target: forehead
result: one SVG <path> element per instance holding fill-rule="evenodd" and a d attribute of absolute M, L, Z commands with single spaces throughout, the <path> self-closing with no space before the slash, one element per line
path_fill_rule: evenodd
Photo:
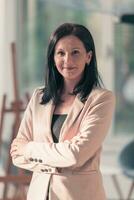
<path fill-rule="evenodd" d="M 55 47 L 55 49 L 61 49 L 76 48 L 82 48 L 83 49 L 84 48 L 85 49 L 83 42 L 77 37 L 72 35 L 68 35 L 70 36 L 66 36 L 60 39 L 57 43 Z"/>

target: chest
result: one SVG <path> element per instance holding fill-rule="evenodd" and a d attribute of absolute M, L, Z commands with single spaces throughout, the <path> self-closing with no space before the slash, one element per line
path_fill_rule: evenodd
<path fill-rule="evenodd" d="M 75 98 L 74 96 L 70 96 L 66 98 L 62 101 L 62 102 L 55 106 L 55 108 L 54 113 L 63 114 L 68 114 L 74 102 Z"/>
<path fill-rule="evenodd" d="M 83 119 L 85 111 L 84 110 L 85 107 L 83 103 L 77 98 L 75 98 L 75 101 L 73 98 L 68 101 L 65 101 L 64 104 L 59 104 L 61 105 L 56 106 L 51 102 L 44 106 L 45 105 L 37 105 L 34 110 L 33 115 L 33 140 L 36 141 L 53 142 L 52 135 L 51 124 L 52 126 L 52 118 L 54 114 L 66 114 L 67 116 L 61 128 L 60 133 L 59 141 L 63 141 L 67 139 L 71 139 L 74 136 L 79 132 L 79 128 Z"/>

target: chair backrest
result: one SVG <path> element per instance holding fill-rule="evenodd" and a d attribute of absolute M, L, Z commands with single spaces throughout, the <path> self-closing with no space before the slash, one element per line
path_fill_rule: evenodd
<path fill-rule="evenodd" d="M 119 155 L 119 163 L 121 167 L 124 171 L 129 170 L 134 170 L 134 140 L 130 142 L 124 146 Z"/>

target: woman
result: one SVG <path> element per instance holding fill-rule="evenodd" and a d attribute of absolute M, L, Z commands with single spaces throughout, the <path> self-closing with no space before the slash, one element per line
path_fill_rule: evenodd
<path fill-rule="evenodd" d="M 115 100 L 114 96 L 110 90 L 102 89 L 100 79 L 98 74 L 95 49 L 94 42 L 90 32 L 84 26 L 70 23 L 65 23 L 57 28 L 50 38 L 47 55 L 47 67 L 45 87 L 36 89 L 27 107 L 16 138 L 11 145 L 11 154 L 14 165 L 29 170 L 33 171 L 33 174 L 27 197 L 28 200 L 42 200 L 46 199 L 53 200 L 106 200 L 101 174 L 99 167 L 102 144 L 109 128 L 114 108 Z"/>

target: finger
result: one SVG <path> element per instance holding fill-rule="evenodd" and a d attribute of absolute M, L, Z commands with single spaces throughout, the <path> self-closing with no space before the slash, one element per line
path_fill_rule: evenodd
<path fill-rule="evenodd" d="M 14 139 L 11 144 L 11 146 L 17 145 L 19 142 L 18 140 Z"/>
<path fill-rule="evenodd" d="M 27 144 L 29 142 L 22 140 L 14 140 L 11 145 L 11 146 L 18 145 L 22 144 L 23 145 Z"/>
<path fill-rule="evenodd" d="M 12 159 L 14 159 L 18 156 L 14 155 L 10 157 L 12 157 Z"/>
<path fill-rule="evenodd" d="M 10 151 L 10 154 L 11 156 L 17 154 L 17 150 L 14 150 Z"/>
<path fill-rule="evenodd" d="M 13 152 L 9 155 L 11 155 L 11 157 L 13 157 L 17 155 L 17 153 Z"/>
<path fill-rule="evenodd" d="M 15 157 L 19 156 L 17 152 L 13 152 L 11 155 L 12 158 L 17 158 Z"/>
<path fill-rule="evenodd" d="M 28 142 L 26 139 L 22 138 L 15 138 L 14 140 L 18 142 Z"/>
<path fill-rule="evenodd" d="M 15 142 L 11 144 L 11 148 L 13 148 L 17 146 L 18 144 Z"/>
<path fill-rule="evenodd" d="M 16 139 L 12 142 L 11 146 L 22 144 L 25 144 L 26 142 L 19 140 Z"/>
<path fill-rule="evenodd" d="M 18 140 L 14 139 L 11 144 L 14 144 L 18 142 Z"/>
<path fill-rule="evenodd" d="M 17 149 L 12 149 L 10 152 L 11 157 L 18 156 L 19 156 L 19 153 Z"/>
<path fill-rule="evenodd" d="M 11 147 L 10 152 L 15 151 L 19 150 L 18 149 L 18 147 L 14 145 L 14 146 Z"/>

